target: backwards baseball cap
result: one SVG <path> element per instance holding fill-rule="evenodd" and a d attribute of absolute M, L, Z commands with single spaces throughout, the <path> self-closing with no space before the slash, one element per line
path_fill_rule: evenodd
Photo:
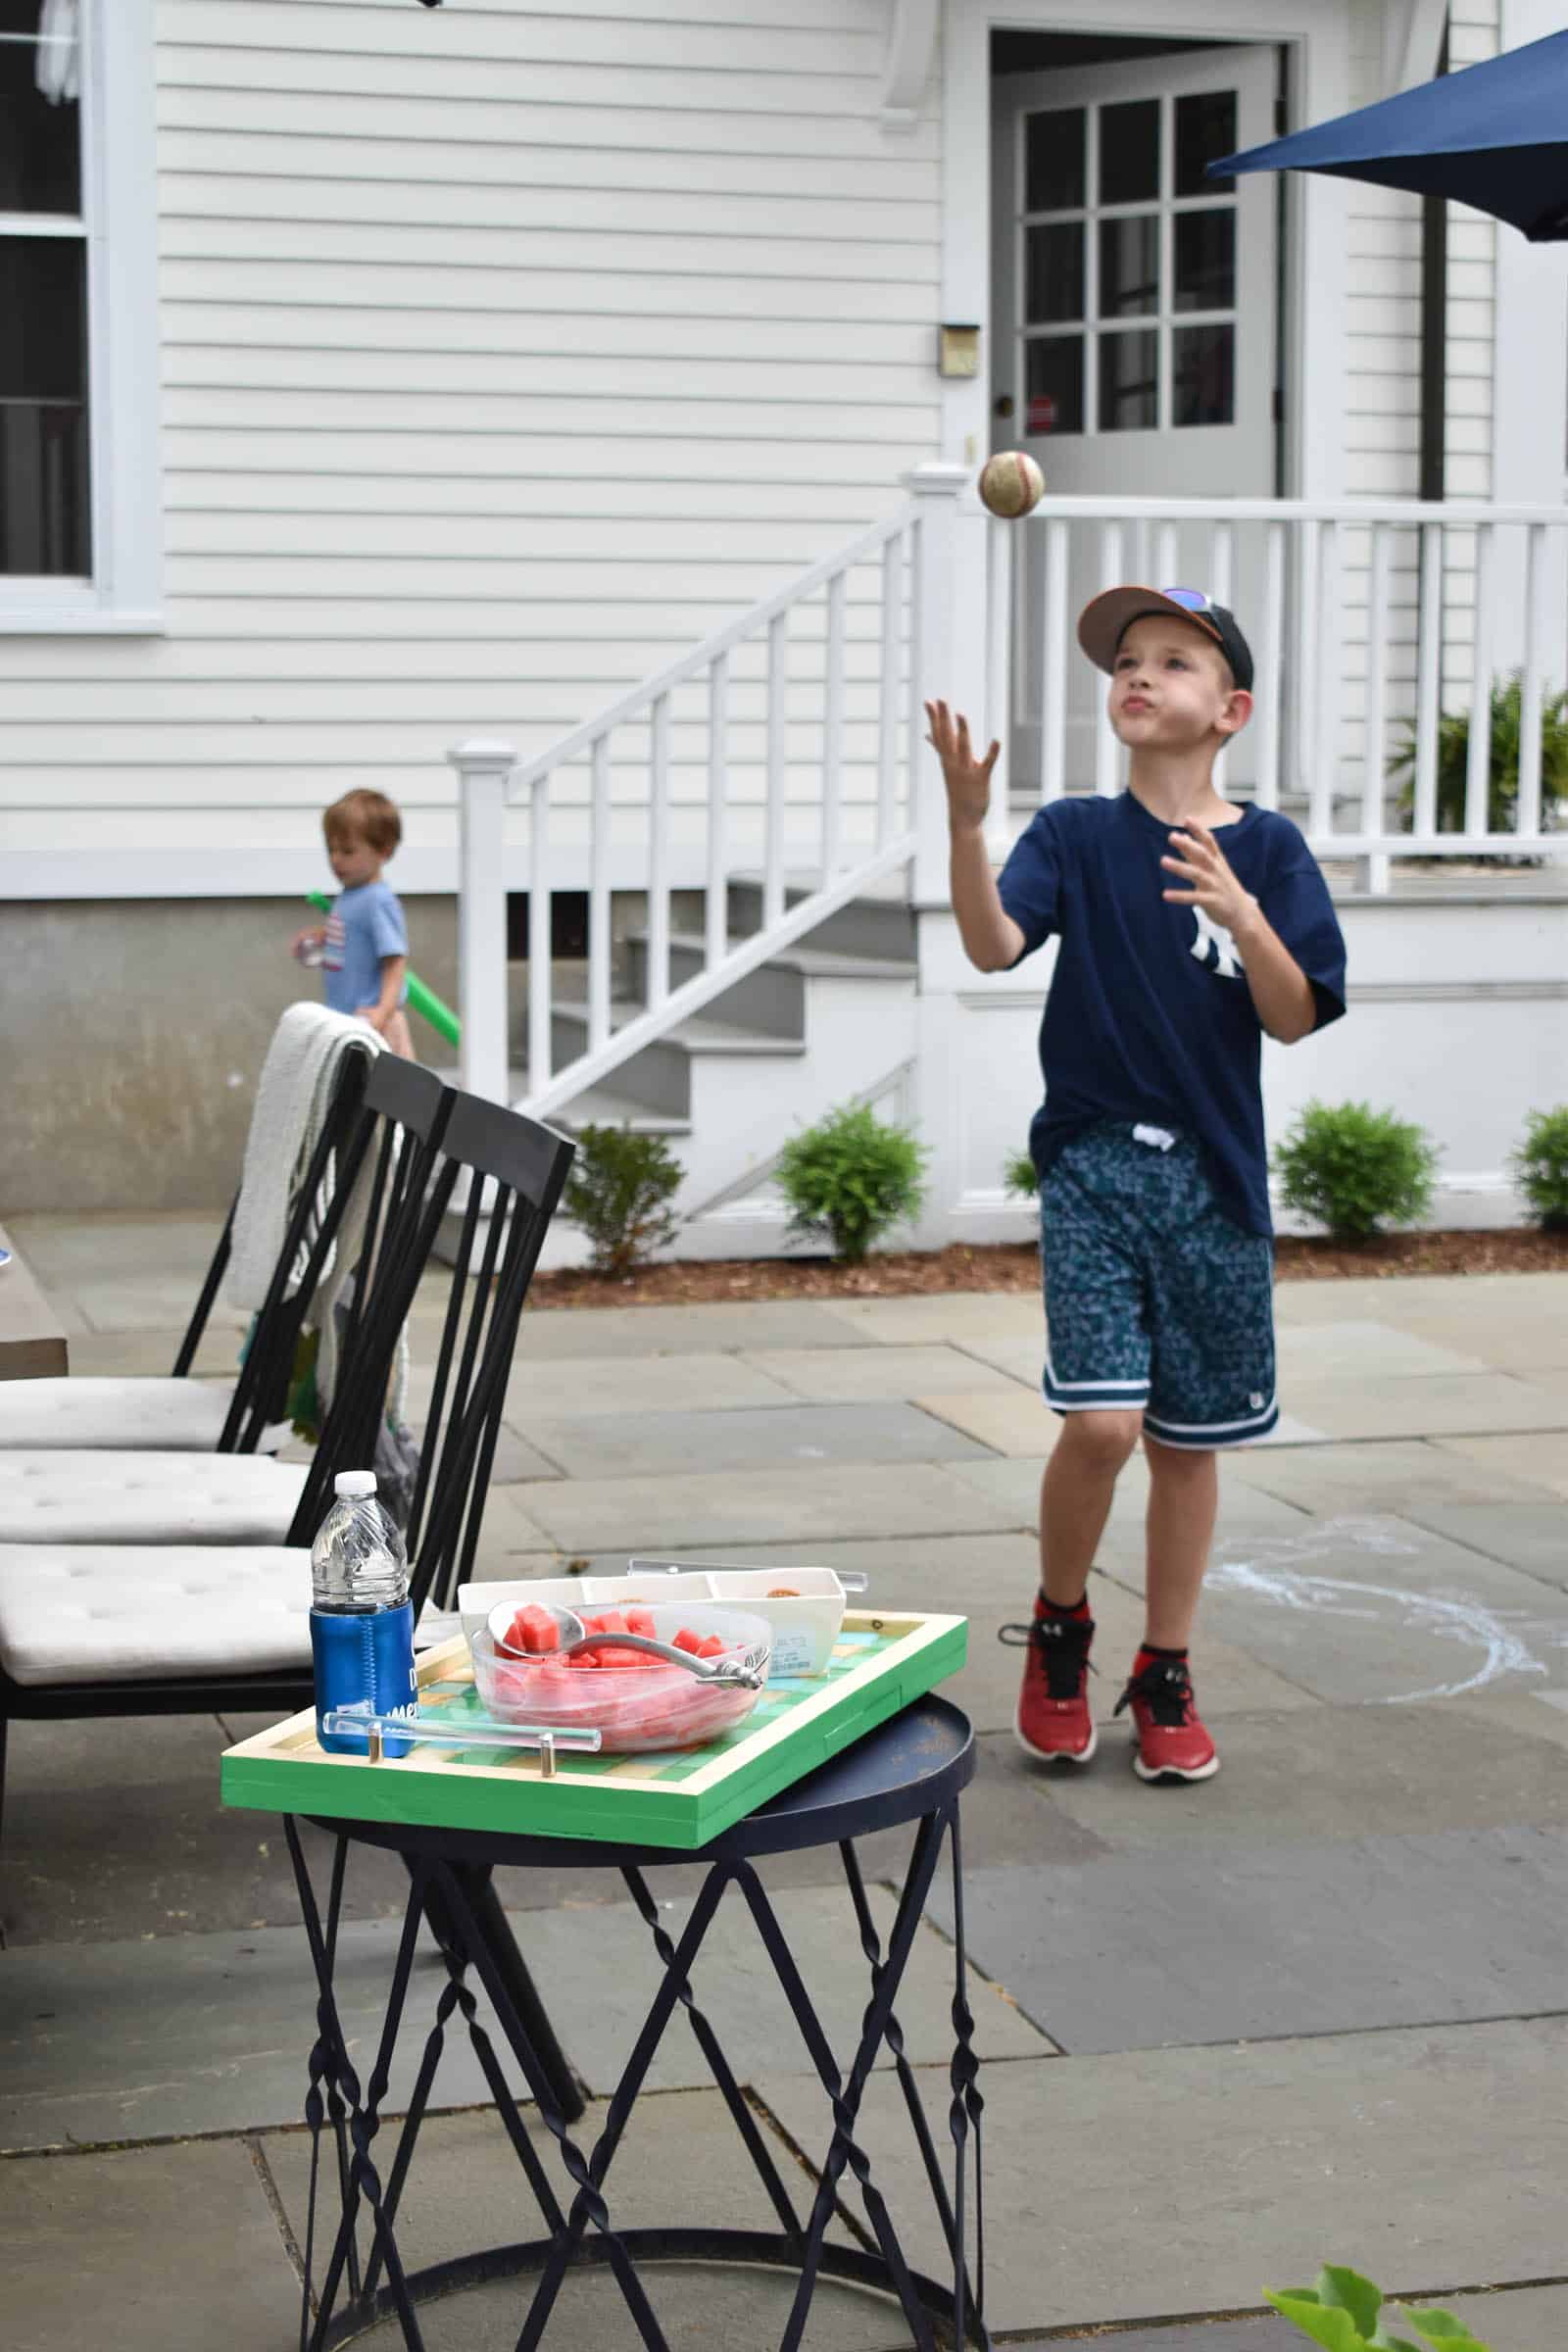
<path fill-rule="evenodd" d="M 1163 614 L 1192 623 L 1209 633 L 1223 653 L 1238 688 L 1251 691 L 1254 667 L 1250 648 L 1230 610 L 1211 601 L 1202 590 L 1180 586 L 1154 590 L 1134 584 L 1104 590 L 1088 604 L 1079 617 L 1078 638 L 1083 651 L 1096 665 L 1111 673 L 1122 638 L 1135 619 Z"/>

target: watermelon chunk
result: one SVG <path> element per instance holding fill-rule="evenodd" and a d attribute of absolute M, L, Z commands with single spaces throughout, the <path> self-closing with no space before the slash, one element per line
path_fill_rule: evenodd
<path fill-rule="evenodd" d="M 701 1642 L 700 1637 L 687 1628 L 682 1628 L 674 1634 L 672 1645 L 694 1655 L 700 1654 Z"/>
<path fill-rule="evenodd" d="M 724 1642 L 715 1634 L 710 1634 L 698 1642 L 696 1653 L 699 1657 L 707 1659 L 722 1655 L 724 1650 Z"/>

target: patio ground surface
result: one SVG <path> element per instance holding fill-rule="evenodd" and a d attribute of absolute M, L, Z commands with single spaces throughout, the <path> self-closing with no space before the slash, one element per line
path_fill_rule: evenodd
<path fill-rule="evenodd" d="M 995 1632 L 1028 1610 L 1038 1475 L 1056 1427 L 1038 1396 L 1039 1306 L 997 1295 L 528 1314 L 484 1539 L 485 1574 L 621 1563 L 630 1548 L 753 1563 L 817 1560 L 869 1569 L 874 1599 L 968 1613 L 971 1659 L 948 1689 L 977 1724 L 981 1768 L 964 1807 L 969 1942 L 985 2108 L 988 2319 L 1004 2341 L 1101 2339 L 1122 2352 L 1283 2352 L 1303 2340 L 1261 2311 L 1260 2290 L 1348 2261 L 1398 2291 L 1453 2303 L 1496 2352 L 1555 2352 L 1568 2336 L 1568 1276 L 1292 1284 L 1278 1293 L 1285 1427 L 1232 1461 L 1194 1669 L 1224 1770 L 1201 1788 L 1143 1787 L 1110 1715 L 1140 1628 L 1142 1473 L 1127 1472 L 1094 1579 L 1105 1735 L 1094 1767 L 1066 1782 L 1028 1764 L 1009 1731 L 1019 1658 Z M 118 2352 L 280 2352 L 295 2341 L 307 2142 L 298 2122 L 315 1995 L 278 1825 L 218 1806 L 218 1754 L 263 1717 L 14 1728 L 0 1884 L 0 2234 L 11 2352 L 113 2338 Z M 74 1371 L 165 1371 L 217 1229 L 203 1219 L 31 1217 L 11 1230 L 69 1325 Z M 590 2099 L 607 2097 L 653 1981 L 646 1932 L 611 1875 L 509 1873 L 502 1891 Z M 676 2021 L 610 2183 L 618 2218 L 767 2224 L 692 2034 Z M 415 2261 L 529 2234 L 515 2169 L 470 2057 L 452 2049 L 404 2216 Z M 815 2077 L 741 1915 L 722 1913 L 696 1986 L 754 2091 L 762 2128 L 804 2186 L 832 2131 Z M 782 1866 L 768 1881 L 841 2048 L 851 2047 L 865 1987 L 833 1854 Z M 654 2301 L 673 2344 L 763 2345 L 783 2328 L 786 2286 L 757 2273 L 654 2272 Z M 343 1965 L 360 2055 L 389 1965 L 398 1872 L 363 1861 L 351 1873 Z M 922 1933 L 900 2016 L 944 2134 L 952 1961 L 940 1903 Z M 872 2083 L 862 2133 L 918 2260 L 941 2268 L 885 2074 Z M 820 2352 L 887 2352 L 908 2339 L 894 2307 L 824 2287 L 806 2341 Z M 517 2289 L 494 2285 L 430 2309 L 428 2345 L 482 2352 L 515 2341 Z M 638 2341 L 612 2285 L 597 2277 L 567 2288 L 547 2342 L 612 2352 Z M 683 1864 L 656 1883 L 677 1923 L 697 1876 Z M 901 1840 L 869 1854 L 888 1915 Z M 233 1317 L 209 1335 L 200 1369 L 229 1367 Z M 433 1314 L 419 1310 L 415 1362 L 433 1358 Z"/>

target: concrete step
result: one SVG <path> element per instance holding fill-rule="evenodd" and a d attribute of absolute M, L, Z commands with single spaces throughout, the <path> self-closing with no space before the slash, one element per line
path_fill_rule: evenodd
<path fill-rule="evenodd" d="M 805 1035 L 807 987 L 812 979 L 911 984 L 918 975 L 915 962 L 843 954 L 807 944 L 782 950 L 756 970 L 733 983 L 711 1002 L 708 1009 L 712 1017 L 745 1029 L 798 1040 Z M 670 940 L 670 984 L 674 988 L 699 975 L 707 965 L 706 940 L 699 934 L 673 933 Z M 648 933 L 638 932 L 628 938 L 631 995 L 646 1001 Z M 730 937 L 731 948 L 746 944 L 743 935 Z"/>
<path fill-rule="evenodd" d="M 551 1113 L 548 1125 L 571 1135 L 585 1125 L 630 1126 L 636 1132 L 679 1136 L 690 1134 L 690 1120 L 681 1116 L 655 1110 L 609 1083 L 585 1090 L 561 1110 Z M 508 1065 L 508 1102 L 517 1103 L 526 1099 L 531 1078 L 526 1062 L 518 1061 Z M 459 1084 L 459 1072 L 454 1068 L 438 1070 L 437 1075 L 450 1084 Z"/>
<path fill-rule="evenodd" d="M 754 1058 L 771 1055 L 798 1057 L 806 1052 L 803 1035 L 784 1036 L 718 1020 L 702 1014 L 681 1022 L 638 1052 L 613 1073 L 615 1090 L 653 1110 L 680 1118 L 689 1118 L 691 1103 L 691 1064 L 694 1058 L 715 1056 Z M 564 999 L 552 1006 L 552 1054 L 559 1069 L 586 1053 L 590 1014 L 586 1000 Z M 647 1007 L 633 1000 L 612 1001 L 610 1010 L 612 1036 L 642 1015 Z"/>
<path fill-rule="evenodd" d="M 908 902 L 906 878 L 902 872 L 866 890 L 812 930 L 808 939 L 811 950 L 881 961 L 909 961 L 915 955 L 914 917 Z M 760 875 L 732 876 L 728 891 L 728 929 L 741 937 L 750 937 L 761 928 L 762 881 Z M 819 872 L 793 869 L 785 877 L 785 903 L 791 907 L 823 886 Z"/>

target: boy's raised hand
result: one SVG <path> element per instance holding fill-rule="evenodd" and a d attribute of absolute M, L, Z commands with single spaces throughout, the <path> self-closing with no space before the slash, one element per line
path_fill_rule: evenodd
<path fill-rule="evenodd" d="M 1231 868 L 1212 831 L 1194 819 L 1170 834 L 1171 853 L 1159 860 L 1166 872 L 1179 877 L 1184 887 L 1166 887 L 1161 894 L 1166 903 L 1200 906 L 1206 915 L 1240 941 L 1258 908 L 1256 899 L 1245 889 Z"/>
<path fill-rule="evenodd" d="M 989 807 L 991 775 L 1001 751 L 1000 742 L 993 740 L 983 760 L 975 759 L 964 714 L 953 711 L 941 700 L 924 704 L 930 731 L 927 738 L 940 759 L 953 825 L 959 830 L 977 830 L 983 827 Z"/>

